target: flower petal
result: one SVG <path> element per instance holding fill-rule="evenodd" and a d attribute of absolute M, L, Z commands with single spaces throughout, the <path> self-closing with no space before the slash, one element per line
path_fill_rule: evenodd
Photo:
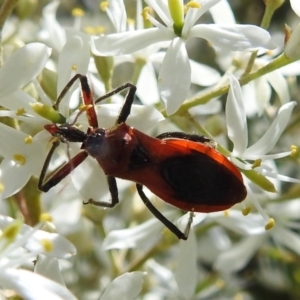
<path fill-rule="evenodd" d="M 157 218 L 153 218 L 145 222 L 140 225 L 127 229 L 110 231 L 104 241 L 103 246 L 105 250 L 116 249 L 122 249 L 135 248 L 141 246 L 145 247 L 145 243 L 147 245 L 153 241 L 154 243 L 160 235 L 160 233 L 164 227 L 164 226 Z M 163 213 L 167 218 L 172 220 L 175 213 Z"/>
<path fill-rule="evenodd" d="M 184 41 L 180 38 L 175 38 L 172 43 L 168 49 L 162 64 L 159 75 L 159 79 L 158 79 L 161 96 L 164 101 L 166 105 L 167 114 L 169 115 L 175 113 L 186 98 L 187 97 L 191 82 L 191 69 Z"/>
<path fill-rule="evenodd" d="M 299 235 L 293 232 L 292 231 L 280 226 L 275 226 L 273 234 L 273 235 L 278 243 L 279 242 L 286 247 L 293 251 L 298 255 L 300 255 L 300 239 Z"/>
<path fill-rule="evenodd" d="M 135 52 L 153 44 L 154 43 L 171 40 L 174 36 L 174 33 L 167 29 L 163 30 L 156 28 L 152 28 L 148 29 L 143 29 L 134 31 L 112 34 L 104 36 L 101 36 L 92 40 L 92 51 L 95 55 L 110 56 L 127 54 Z"/>
<path fill-rule="evenodd" d="M 226 120 L 228 135 L 231 141 L 233 142 L 234 146 L 232 153 L 233 156 L 238 156 L 244 153 L 248 143 L 248 139 L 247 124 L 246 116 L 243 103 L 242 94 L 239 82 L 235 77 L 229 75 L 230 88 L 228 94 L 226 105 Z"/>
<path fill-rule="evenodd" d="M 176 260 L 177 262 L 177 267 L 175 273 L 175 277 L 180 293 L 183 297 L 183 299 L 192 299 L 196 288 L 198 275 L 197 262 L 197 250 L 195 234 L 193 230 L 191 230 L 187 241 L 180 241 L 180 245 L 179 254 Z"/>
<path fill-rule="evenodd" d="M 165 24 L 167 27 L 171 28 L 173 24 L 173 21 L 171 17 L 167 1 L 161 0 L 145 0 L 145 1 L 148 5 L 150 7 L 157 13 L 160 18 Z"/>
<path fill-rule="evenodd" d="M 30 43 L 19 49 L 15 51 L 3 65 L 0 70 L 0 98 L 13 92 L 23 87 L 40 73 L 44 67 L 51 53 L 50 49 L 42 43 Z"/>
<path fill-rule="evenodd" d="M 59 74 L 58 78 L 57 87 L 57 94 L 59 94 L 75 73 L 86 74 L 88 69 L 88 65 L 90 60 L 90 44 L 89 46 L 90 37 L 87 35 L 76 30 L 68 29 L 66 32 L 67 39 L 65 44 L 59 56 L 57 73 Z M 60 111 L 63 116 L 68 116 L 70 96 L 77 86 L 76 87 L 76 83 L 69 91 L 62 101 L 60 105 Z M 74 73 L 74 68 L 76 70 Z"/>
<path fill-rule="evenodd" d="M 236 24 L 235 18 L 231 8 L 228 2 L 229 1 L 222 1 L 211 7 L 209 11 L 211 14 L 215 24 Z"/>
<path fill-rule="evenodd" d="M 158 102 L 159 102 L 160 98 L 155 71 L 153 67 L 152 63 L 147 63 L 143 68 L 138 79 L 137 86 L 137 94 L 143 104 L 148 105 L 153 105 Z"/>
<path fill-rule="evenodd" d="M 196 9 L 190 8 L 189 8 L 185 17 L 184 24 L 182 32 L 182 36 L 185 37 L 189 32 L 199 18 L 204 14 L 212 7 L 217 3 L 221 1 L 219 0 L 202 0 L 197 2 L 200 4 L 200 8 L 199 9 L 195 8 Z"/>
<path fill-rule="evenodd" d="M 286 80 L 281 72 L 281 70 L 277 70 L 275 71 L 274 71 L 265 75 L 266 78 L 270 84 L 276 92 L 277 93 L 281 103 L 282 104 L 286 103 L 290 101 L 289 87 L 288 86 L 287 80 Z"/>
<path fill-rule="evenodd" d="M 191 82 L 198 85 L 203 86 L 210 86 L 217 83 L 220 79 L 221 77 L 218 71 L 206 65 L 197 62 L 193 60 L 190 60 L 191 70 Z"/>
<path fill-rule="evenodd" d="M 205 39 L 215 46 L 233 51 L 238 51 L 255 49 L 261 47 L 268 49 L 274 49 L 275 47 L 271 40 L 270 34 L 265 30 L 253 25 L 228 25 L 206 24 L 200 24 L 193 27 L 190 31 L 188 37 L 197 37 Z"/>
<path fill-rule="evenodd" d="M 55 1 L 51 2 L 43 8 L 43 18 L 42 22 L 48 36 L 46 37 L 47 43 L 48 44 L 54 49 L 58 52 L 60 52 L 62 48 L 66 41 L 66 37 L 65 30 L 56 19 L 56 15 L 57 9 L 60 4 L 60 1 Z"/>
<path fill-rule="evenodd" d="M 2 192 L 0 194 L 0 200 L 6 199 L 7 198 L 16 193 L 22 188 L 23 188 L 28 181 L 32 173 L 27 164 L 24 166 L 20 166 L 14 163 L 11 159 L 5 159 L 1 162 L 0 167 L 0 181 L 4 188 Z"/>
<path fill-rule="evenodd" d="M 122 0 L 109 0 L 109 8 L 111 11 L 111 13 L 109 15 L 114 26 L 117 32 L 124 32 L 126 29 L 127 16 L 125 8 L 124 1 Z"/>
<path fill-rule="evenodd" d="M 214 265 L 214 269 L 221 271 L 225 273 L 230 273 L 241 270 L 250 260 L 256 251 L 262 244 L 263 240 L 265 239 L 265 235 L 261 235 L 259 236 L 253 236 L 247 237 L 238 242 L 234 244 L 234 246 L 229 250 L 220 254 L 216 261 Z"/>
<path fill-rule="evenodd" d="M 290 3 L 292 8 L 296 14 L 300 17 L 300 4 L 299 0 L 290 0 Z"/>
<path fill-rule="evenodd" d="M 293 109 L 297 102 L 292 101 L 283 105 L 279 110 L 277 116 L 271 125 L 265 133 L 255 144 L 250 147 L 244 152 L 243 157 L 251 159 L 252 156 L 255 160 L 260 154 L 265 154 L 272 150 L 274 146 L 277 142 L 283 131 L 286 127 L 291 118 L 291 114 Z"/>
<path fill-rule="evenodd" d="M 36 273 L 54 281 L 63 286 L 65 285 L 65 283 L 59 267 L 58 260 L 54 258 L 40 254 L 38 257 L 37 261 L 34 268 L 35 273 Z"/>
<path fill-rule="evenodd" d="M 43 299 L 48 300 L 77 300 L 66 288 L 66 287 L 59 284 L 44 277 L 29 271 L 25 270 L 9 269 L 0 272 L 0 279 L 1 285 L 7 289 L 11 289 L 16 291 L 18 295 L 22 296 L 24 299 L 37 300 Z"/>
<path fill-rule="evenodd" d="M 145 275 L 145 273 L 137 271 L 136 272 L 126 273 L 114 279 L 106 288 L 104 292 L 101 297 L 101 300 L 122 299 L 136 299 L 136 298 L 142 290 L 143 278 Z"/>

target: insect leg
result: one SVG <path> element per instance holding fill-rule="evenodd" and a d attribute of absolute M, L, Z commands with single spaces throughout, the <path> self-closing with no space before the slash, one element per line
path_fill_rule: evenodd
<path fill-rule="evenodd" d="M 98 103 L 103 100 L 108 98 L 124 90 L 125 89 L 129 88 L 129 91 L 127 95 L 126 94 L 125 102 L 122 108 L 118 118 L 116 122 L 116 124 L 121 124 L 119 123 L 125 122 L 128 117 L 129 116 L 132 104 L 133 103 L 136 90 L 136 86 L 128 82 L 124 84 L 111 91 L 97 99 L 94 103 Z"/>
<path fill-rule="evenodd" d="M 163 133 L 157 136 L 156 137 L 156 138 L 161 139 L 175 138 L 189 140 L 194 142 L 203 143 L 205 144 L 210 143 L 213 141 L 212 139 L 205 136 L 201 136 L 194 134 L 188 134 L 181 132 L 165 132 L 167 133 Z"/>
<path fill-rule="evenodd" d="M 90 199 L 86 202 L 83 203 L 86 204 L 90 204 L 103 207 L 111 208 L 115 206 L 115 205 L 119 203 L 118 192 L 118 190 L 115 177 L 109 176 L 107 176 L 107 180 L 111 197 L 111 202 L 97 201 Z"/>
<path fill-rule="evenodd" d="M 58 97 L 53 106 L 54 109 L 58 110 L 59 105 L 62 100 L 66 94 L 70 89 L 77 79 L 79 79 L 81 84 L 82 95 L 84 104 L 90 106 L 86 111 L 87 116 L 90 127 L 91 125 L 94 129 L 98 127 L 98 123 L 93 100 L 91 91 L 86 76 L 79 74 L 75 74 L 71 79 L 64 88 Z"/>
<path fill-rule="evenodd" d="M 50 161 L 55 149 L 59 146 L 59 142 L 54 142 L 52 147 L 48 154 L 42 169 L 39 180 L 38 185 L 38 187 L 41 191 L 46 192 L 61 181 L 64 178 L 74 169 L 85 160 L 88 155 L 85 151 L 80 152 L 69 161 L 56 171 L 54 173 L 51 177 L 44 182 L 46 175 L 46 174 Z"/>
<path fill-rule="evenodd" d="M 154 207 L 143 191 L 143 186 L 140 184 L 136 184 L 137 190 L 139 194 L 139 195 L 144 203 L 154 216 L 159 220 L 172 232 L 180 239 L 187 240 L 190 227 L 191 226 L 192 218 L 190 219 L 187 227 L 185 231 L 186 232 L 183 232 L 174 224 L 170 221 Z"/>

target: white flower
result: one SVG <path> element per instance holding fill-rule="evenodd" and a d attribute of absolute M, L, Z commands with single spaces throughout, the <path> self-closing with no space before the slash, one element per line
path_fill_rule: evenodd
<path fill-rule="evenodd" d="M 162 98 L 166 103 L 168 114 L 174 114 L 185 99 L 189 90 L 191 81 L 191 69 L 185 45 L 186 40 L 193 37 L 197 37 L 207 39 L 210 43 L 223 48 L 238 51 L 260 47 L 271 48 L 273 47 L 268 33 L 261 28 L 251 25 L 245 25 L 195 24 L 198 19 L 214 5 L 220 0 L 215 0 L 197 1 L 198 8 L 189 8 L 185 18 L 180 25 L 176 24 L 169 11 L 166 1 L 163 0 L 157 1 L 148 0 L 147 2 L 157 13 L 165 25 L 160 23 L 149 15 L 149 20 L 158 28 L 145 29 L 102 36 L 94 40 L 94 53 L 98 55 L 107 55 L 111 56 L 132 53 L 158 42 L 167 41 L 171 43 L 168 49 L 160 70 L 159 79 L 159 86 Z M 177 5 L 177 13 L 180 14 L 180 8 L 183 10 L 183 6 Z"/>
<path fill-rule="evenodd" d="M 76 253 L 74 246 L 63 237 L 55 233 L 50 233 L 40 230 L 41 224 L 33 228 L 23 224 L 9 217 L 4 216 L 0 216 L 0 232 L 2 233 L 0 237 L 0 276 L 1 288 L 12 289 L 21 296 L 27 299 L 76 299 L 66 288 L 59 269 L 57 265 L 57 258 L 67 258 Z M 28 269 L 28 262 L 33 266 L 33 262 L 37 256 L 43 254 L 41 259 L 47 268 L 43 269 L 43 276 L 20 268 L 26 264 Z M 34 271 L 39 273 L 39 267 Z M 47 278 L 52 277 L 54 281 Z M 41 264 L 38 262 L 36 266 Z"/>
<path fill-rule="evenodd" d="M 209 217 L 211 221 L 219 223 L 222 227 L 227 228 L 239 234 L 243 235 L 242 239 L 238 242 L 231 245 L 227 249 L 223 249 L 216 261 L 214 265 L 215 269 L 227 273 L 235 272 L 243 268 L 249 261 L 258 249 L 271 238 L 277 243 L 291 250 L 298 255 L 300 255 L 300 238 L 293 230 L 300 226 L 295 222 L 298 218 L 297 212 L 300 206 L 300 202 L 298 199 L 293 200 L 282 203 L 276 203 L 268 204 L 265 208 L 268 213 L 271 214 L 275 221 L 275 226 L 269 230 L 266 231 L 263 218 L 258 214 L 254 213 L 244 216 L 239 212 L 232 209 L 227 217 L 221 212 L 211 214 Z"/>
<path fill-rule="evenodd" d="M 279 110 L 277 116 L 266 132 L 263 135 L 256 143 L 249 147 L 248 146 L 248 134 L 246 117 L 243 99 L 239 83 L 237 79 L 231 75 L 229 76 L 230 88 L 226 104 L 226 120 L 228 135 L 234 146 L 232 153 L 232 156 L 250 160 L 263 159 L 274 159 L 290 155 L 291 151 L 275 154 L 268 154 L 274 147 L 288 123 L 290 119 L 292 111 L 296 104 L 296 102 L 289 102 L 283 105 Z"/>

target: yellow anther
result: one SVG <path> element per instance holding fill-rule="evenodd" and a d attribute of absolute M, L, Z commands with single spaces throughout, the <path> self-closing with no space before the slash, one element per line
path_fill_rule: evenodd
<path fill-rule="evenodd" d="M 149 15 L 150 9 L 149 7 L 145 7 L 142 12 L 141 14 L 144 20 L 148 20 L 149 19 Z"/>
<path fill-rule="evenodd" d="M 96 28 L 92 26 L 88 26 L 84 27 L 84 30 L 87 34 L 94 35 L 96 34 Z"/>
<path fill-rule="evenodd" d="M 105 33 L 106 30 L 105 27 L 101 26 L 97 26 L 95 29 L 97 34 L 101 34 Z"/>
<path fill-rule="evenodd" d="M 247 207 L 243 209 L 242 212 L 243 215 L 246 216 L 250 213 L 251 209 L 251 207 Z"/>
<path fill-rule="evenodd" d="M 25 165 L 26 161 L 26 159 L 23 155 L 19 154 L 14 154 L 13 157 L 14 161 L 20 165 Z"/>
<path fill-rule="evenodd" d="M 41 243 L 43 247 L 46 252 L 50 252 L 53 251 L 53 243 L 49 240 L 48 240 L 44 239 L 46 240 L 41 240 Z"/>
<path fill-rule="evenodd" d="M 229 217 L 229 210 L 224 210 L 223 212 L 225 217 Z"/>
<path fill-rule="evenodd" d="M 4 191 L 4 186 L 0 181 L 0 193 Z"/>
<path fill-rule="evenodd" d="M 108 1 L 102 1 L 100 4 L 100 9 L 105 12 L 109 6 L 109 5 Z"/>
<path fill-rule="evenodd" d="M 40 215 L 39 220 L 42 222 L 52 222 L 53 220 L 53 219 L 51 215 L 47 213 L 43 213 L 41 214 Z"/>
<path fill-rule="evenodd" d="M 93 105 L 91 104 L 87 104 L 89 105 L 83 105 L 79 106 L 79 111 L 85 111 L 93 107 Z"/>
<path fill-rule="evenodd" d="M 291 154 L 289 155 L 294 156 L 298 156 L 299 154 L 299 149 L 296 145 L 292 145 L 291 148 Z"/>
<path fill-rule="evenodd" d="M 72 15 L 75 17 L 80 17 L 84 16 L 85 13 L 84 10 L 83 10 L 80 8 L 74 8 L 72 11 Z"/>
<path fill-rule="evenodd" d="M 131 18 L 127 18 L 127 23 L 130 25 L 134 25 L 135 23 L 134 19 Z"/>
<path fill-rule="evenodd" d="M 21 108 L 16 111 L 16 116 L 18 116 L 22 115 L 26 113 L 26 110 L 23 108 Z"/>
<path fill-rule="evenodd" d="M 74 64 L 71 66 L 71 70 L 76 71 L 77 71 L 77 66 L 78 65 Z"/>
<path fill-rule="evenodd" d="M 258 159 L 253 162 L 255 163 L 253 163 L 251 168 L 254 169 L 261 166 L 262 159 Z"/>
<path fill-rule="evenodd" d="M 272 229 L 275 225 L 275 220 L 272 218 L 270 218 L 268 222 L 265 226 L 265 230 L 269 230 Z"/>
<path fill-rule="evenodd" d="M 196 1 L 191 1 L 186 4 L 187 8 L 195 8 L 200 9 L 201 7 L 201 5 Z"/>
<path fill-rule="evenodd" d="M 28 135 L 30 136 L 27 136 L 24 140 L 25 144 L 31 144 L 32 142 L 32 136 Z"/>

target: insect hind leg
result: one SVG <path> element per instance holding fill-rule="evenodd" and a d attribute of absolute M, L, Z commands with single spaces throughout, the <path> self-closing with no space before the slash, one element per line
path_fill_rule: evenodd
<path fill-rule="evenodd" d="M 187 240 L 190 229 L 192 223 L 193 215 L 191 215 L 186 228 L 184 232 L 183 232 L 173 223 L 166 218 L 163 214 L 158 211 L 150 201 L 143 191 L 143 185 L 139 184 L 135 184 L 139 195 L 146 206 L 156 218 L 160 221 L 172 232 L 180 239 Z"/>
<path fill-rule="evenodd" d="M 115 206 L 115 205 L 119 203 L 118 193 L 118 189 L 115 177 L 111 176 L 106 176 L 110 194 L 111 194 L 111 201 L 109 202 L 102 201 L 98 201 L 91 199 L 90 198 L 87 202 L 83 202 L 84 205 L 89 204 L 96 205 L 94 206 L 99 206 L 107 208 L 111 208 Z"/>

